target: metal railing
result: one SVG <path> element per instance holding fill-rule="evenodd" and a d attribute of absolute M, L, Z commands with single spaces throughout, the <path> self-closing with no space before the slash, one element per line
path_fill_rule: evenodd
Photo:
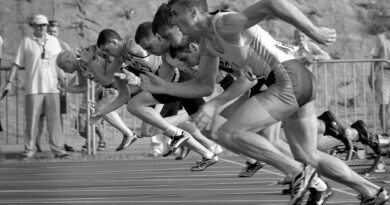
<path fill-rule="evenodd" d="M 379 105 L 375 98 L 375 94 L 378 90 L 374 84 L 371 88 L 368 81 L 369 80 L 370 74 L 376 63 L 380 63 L 379 70 L 376 74 L 384 76 L 386 71 L 384 67 L 390 67 L 390 61 L 382 59 L 355 59 L 353 60 L 339 60 L 319 61 L 314 63 L 313 75 L 315 75 L 317 84 L 317 113 L 320 114 L 328 109 L 334 112 L 344 125 L 348 126 L 356 120 L 364 120 L 368 126 L 370 130 L 379 133 L 384 133 L 387 125 L 381 125 L 379 121 L 379 115 L 385 115 L 385 112 L 379 113 Z M 389 86 L 384 83 L 382 86 Z M 371 78 L 372 82 L 375 79 Z"/>
<path fill-rule="evenodd" d="M 363 59 L 361 60 L 335 60 L 314 62 L 313 69 L 317 84 L 317 113 L 320 114 L 326 110 L 330 110 L 334 112 L 344 125 L 348 126 L 353 122 L 359 119 L 364 120 L 367 124 L 370 130 L 380 133 L 385 132 L 379 122 L 378 104 L 375 100 L 375 86 L 371 89 L 368 84 L 368 78 L 374 63 L 382 63 L 378 75 L 384 75 L 385 71 L 383 64 L 390 65 L 390 61 L 379 59 Z M 4 129 L 0 136 L 0 144 L 22 144 L 24 140 L 25 117 L 24 116 L 24 91 L 19 79 L 14 85 L 9 95 L 4 100 L 0 102 L 0 119 Z M 64 132 L 68 142 L 80 142 L 84 140 L 78 136 L 78 131 L 74 129 L 74 122 L 69 117 L 72 113 L 72 109 L 67 109 L 66 119 L 64 123 Z M 135 118 L 124 109 L 122 109 L 121 117 L 125 118 L 125 122 L 131 129 L 139 130 L 140 127 Z M 116 129 L 105 124 L 103 128 L 108 140 L 121 136 Z M 4 68 L 0 70 L 0 83 L 1 89 L 5 84 L 9 69 Z M 93 109 L 94 103 L 94 95 L 88 94 L 88 110 Z M 71 94 L 73 102 L 81 102 L 81 96 L 76 94 Z M 93 141 L 95 140 L 94 133 L 92 129 L 89 135 Z M 93 92 L 91 82 L 89 82 L 89 93 Z M 96 147 L 90 147 L 92 151 L 92 155 L 95 153 Z M 91 146 L 96 146 L 94 141 Z M 20 75 L 16 75 L 18 80 Z"/>
<path fill-rule="evenodd" d="M 25 117 L 25 103 L 23 79 L 23 70 L 19 70 L 16 74 L 16 78 L 9 93 L 0 103 L 0 120 L 3 130 L 0 134 L 0 144 L 8 144 L 12 145 L 24 143 Z M 86 94 L 80 94 L 66 93 L 66 113 L 61 115 L 63 126 L 63 130 L 66 144 L 75 145 L 79 150 L 86 140 L 79 136 L 79 127 L 78 108 L 83 102 Z M 122 139 L 122 134 L 117 129 L 105 122 L 100 123 L 100 121 L 94 126 L 89 126 L 88 133 L 88 142 L 93 142 L 89 144 L 89 154 L 96 154 L 96 141 L 94 127 L 97 126 L 101 127 L 106 141 L 116 141 L 116 143 Z M 128 127 L 139 132 L 140 130 L 139 120 L 127 112 L 123 107 L 117 110 Z M 89 116 L 95 105 L 95 95 L 91 94 L 95 92 L 93 81 L 88 81 L 87 105 L 88 115 Z M 8 68 L 0 68 L 0 89 L 2 89 L 6 84 L 10 69 Z M 48 144 L 47 130 L 43 128 L 41 144 Z"/>

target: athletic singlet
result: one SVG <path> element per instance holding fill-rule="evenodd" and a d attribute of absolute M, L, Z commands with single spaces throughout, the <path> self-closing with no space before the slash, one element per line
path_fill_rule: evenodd
<path fill-rule="evenodd" d="M 294 59 L 294 57 L 291 53 L 290 47 L 277 41 L 259 26 L 257 25 L 253 26 L 245 31 L 250 37 L 249 41 L 238 45 L 233 45 L 222 38 L 218 33 L 216 29 L 216 21 L 222 16 L 233 12 L 220 12 L 215 15 L 212 21 L 213 29 L 224 51 L 220 52 L 213 48 L 208 38 L 204 38 L 207 49 L 214 55 L 219 57 L 228 63 L 235 72 L 242 70 L 248 78 L 253 80 L 263 78 L 268 78 L 268 75 L 276 68 L 282 67 L 281 63 L 290 60 Z"/>
<path fill-rule="evenodd" d="M 162 63 L 161 57 L 159 56 L 152 55 L 148 55 L 144 57 L 135 55 L 131 53 L 127 50 L 127 44 L 128 40 L 126 42 L 123 49 L 123 62 L 128 66 L 132 67 L 132 68 L 137 70 L 142 73 L 145 72 L 150 72 L 155 73 L 159 67 Z"/>

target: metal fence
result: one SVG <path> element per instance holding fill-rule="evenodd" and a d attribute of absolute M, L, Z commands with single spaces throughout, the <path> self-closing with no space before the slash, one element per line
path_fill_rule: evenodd
<path fill-rule="evenodd" d="M 25 101 L 23 76 L 25 71 L 19 70 L 16 77 L 9 94 L 0 102 L 0 120 L 3 130 L 0 134 L 0 144 L 24 144 L 25 114 Z M 66 93 L 66 113 L 61 114 L 65 139 L 66 144 L 81 146 L 86 142 L 79 134 L 78 119 L 79 106 L 86 101 L 88 101 L 89 107 L 93 106 L 95 103 L 91 101 L 94 96 L 89 94 L 94 92 L 92 84 L 89 80 L 89 90 L 88 94 L 80 94 Z M 102 131 L 106 141 L 113 141 L 120 142 L 122 135 L 120 132 L 105 121 L 99 121 L 95 126 L 99 126 Z M 140 132 L 140 120 L 129 114 L 125 108 L 121 107 L 117 111 L 121 116 L 127 126 L 136 132 Z M 3 88 L 7 80 L 9 73 L 9 68 L 0 68 L 0 87 Z M 47 143 L 48 141 L 47 132 L 45 126 L 41 137 L 41 143 Z M 91 131 L 89 136 L 93 136 L 94 131 Z M 97 143 L 93 143 L 89 146 L 93 146 Z M 96 138 L 91 138 L 92 142 Z M 86 96 L 89 100 L 85 101 Z M 87 149 L 94 151 L 95 149 Z"/>
<path fill-rule="evenodd" d="M 316 101 L 317 109 L 317 113 L 320 114 L 328 109 L 334 112 L 344 125 L 348 126 L 357 120 L 361 120 L 365 121 L 369 129 L 377 133 L 384 133 L 385 131 L 386 125 L 381 125 L 379 118 L 380 114 L 384 116 L 385 112 L 379 113 L 379 103 L 376 101 L 375 94 L 378 90 L 375 85 L 371 86 L 369 84 L 370 75 L 374 68 L 375 64 L 380 63 L 379 70 L 376 71 L 376 76 L 384 76 L 387 68 L 385 67 L 390 67 L 390 62 L 382 59 L 364 59 L 360 60 L 333 60 L 317 62 L 314 63 L 313 74 L 315 75 L 317 84 L 317 97 Z M 390 89 L 389 84 L 383 83 L 382 86 L 386 86 Z M 375 82 L 375 80 L 372 76 L 370 80 Z"/>
<path fill-rule="evenodd" d="M 378 75 L 384 75 L 386 66 L 390 67 L 390 61 L 379 59 L 366 59 L 364 60 L 337 60 L 314 62 L 313 69 L 317 84 L 317 113 L 320 114 L 327 110 L 333 111 L 343 124 L 347 126 L 359 119 L 364 120 L 367 124 L 369 129 L 379 133 L 384 131 L 380 125 L 379 116 L 379 105 L 375 100 L 375 86 L 371 89 L 368 83 L 368 78 L 375 63 L 381 63 Z M 23 71 L 19 71 L 17 78 L 10 93 L 5 99 L 0 102 L 0 120 L 4 131 L 0 133 L 0 144 L 20 144 L 24 143 L 24 130 L 25 126 L 24 105 L 24 92 L 22 79 Z M 67 142 L 83 144 L 84 140 L 78 135 L 77 126 L 75 129 L 75 119 L 77 107 L 81 101 L 81 94 L 67 94 L 67 112 L 63 118 L 63 128 Z M 140 122 L 122 107 L 119 111 L 125 122 L 131 129 L 140 131 Z M 110 140 L 118 137 L 122 138 L 121 133 L 106 123 L 103 126 L 100 122 L 97 126 L 102 126 L 106 140 Z M 2 88 L 5 84 L 8 75 L 9 69 L 2 68 L 0 71 L 0 83 Z M 42 138 L 47 139 L 45 130 Z M 90 105 L 94 104 L 91 100 Z"/>

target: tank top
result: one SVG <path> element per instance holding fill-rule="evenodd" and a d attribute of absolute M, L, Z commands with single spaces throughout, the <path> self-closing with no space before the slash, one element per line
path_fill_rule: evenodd
<path fill-rule="evenodd" d="M 246 35 L 249 39 L 244 43 L 245 38 L 241 37 L 241 45 L 233 45 L 222 38 L 218 33 L 216 27 L 216 23 L 219 18 L 224 15 L 234 13 L 232 12 L 220 12 L 213 17 L 212 22 L 213 29 L 217 38 L 223 49 L 222 53 L 213 48 L 210 39 L 204 38 L 207 49 L 214 55 L 225 61 L 230 65 L 232 70 L 236 72 L 242 70 L 247 77 L 251 80 L 268 78 L 268 76 L 274 69 L 282 67 L 282 62 L 289 60 L 294 59 L 292 48 L 275 40 L 269 33 L 265 31 L 258 25 L 253 26 L 244 31 L 242 35 Z"/>
<path fill-rule="evenodd" d="M 128 40 L 126 42 L 123 49 L 123 63 L 141 72 L 150 72 L 155 73 L 159 67 L 161 65 L 162 61 L 160 56 L 150 55 L 144 56 L 146 57 L 138 56 L 133 54 L 129 52 L 127 48 L 127 44 Z"/>

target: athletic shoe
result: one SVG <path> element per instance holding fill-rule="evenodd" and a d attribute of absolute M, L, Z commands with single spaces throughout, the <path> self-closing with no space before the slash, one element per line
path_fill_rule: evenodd
<path fill-rule="evenodd" d="M 64 144 L 64 147 L 65 151 L 70 152 L 74 152 L 75 151 L 74 148 L 66 144 Z"/>
<path fill-rule="evenodd" d="M 312 179 L 315 175 L 316 173 L 314 168 L 309 165 L 306 165 L 303 171 L 300 173 L 293 179 L 292 184 L 292 190 L 291 201 L 288 203 L 291 205 L 301 204 L 303 198 L 307 190 Z"/>
<path fill-rule="evenodd" d="M 211 159 L 203 158 L 202 157 L 202 162 L 196 165 L 191 167 L 191 171 L 202 171 L 206 169 L 208 167 L 218 162 L 218 158 L 217 160 L 216 155 L 214 155 Z"/>
<path fill-rule="evenodd" d="M 166 150 L 162 155 L 164 157 L 166 157 L 174 153 L 179 146 L 180 148 L 180 145 L 188 140 L 190 136 L 190 134 L 184 131 L 183 130 L 181 135 L 173 136 L 172 137 L 168 146 Z"/>
<path fill-rule="evenodd" d="M 252 164 L 248 162 L 246 162 L 246 167 L 243 168 L 239 174 L 238 177 L 249 177 L 253 176 L 256 172 L 265 166 L 265 163 L 260 161 L 258 161 Z"/>
<path fill-rule="evenodd" d="M 99 141 L 97 150 L 100 151 L 105 151 L 106 147 L 106 142 L 103 141 Z"/>
<path fill-rule="evenodd" d="M 310 193 L 309 198 L 306 204 L 307 205 L 321 205 L 325 204 L 325 203 L 333 194 L 332 190 L 329 184 L 325 182 L 327 186 L 326 190 L 324 191 L 319 191 L 314 188 L 309 188 Z"/>
<path fill-rule="evenodd" d="M 27 161 L 31 160 L 31 158 L 32 160 L 34 156 L 34 152 L 30 151 L 25 152 L 27 151 L 23 152 L 21 158 L 21 159 Z"/>
<path fill-rule="evenodd" d="M 367 197 L 363 198 L 360 194 L 358 197 L 359 200 L 361 200 L 361 205 L 383 205 L 389 200 L 389 196 L 386 190 L 382 187 L 381 187 L 378 192 L 375 196 Z"/>
<path fill-rule="evenodd" d="M 135 142 L 138 138 L 138 136 L 134 135 L 131 137 L 127 135 L 123 135 L 123 139 L 120 145 L 118 145 L 120 146 L 116 148 L 116 151 L 120 151 L 128 147 Z"/>
<path fill-rule="evenodd" d="M 359 140 L 362 144 L 367 145 L 377 154 L 381 154 L 381 148 L 379 142 L 378 135 L 374 135 L 369 132 L 367 127 L 365 123 L 361 120 L 358 120 L 351 125 L 351 127 L 357 130 L 359 135 Z"/>
<path fill-rule="evenodd" d="M 288 185 L 289 187 L 290 188 L 283 189 L 282 192 L 283 195 L 291 195 L 292 191 L 291 192 L 292 188 L 292 178 L 287 176 L 282 180 L 277 182 L 279 183 L 277 184 Z"/>
<path fill-rule="evenodd" d="M 325 124 L 326 126 L 325 130 L 324 135 L 328 135 L 332 136 L 337 139 L 341 141 L 345 146 L 347 150 L 350 150 L 352 148 L 352 144 L 351 140 L 347 137 L 346 133 L 346 129 L 344 127 L 337 119 L 331 111 L 327 111 L 322 114 L 323 115 L 318 116 L 318 119 L 322 120 Z"/>

